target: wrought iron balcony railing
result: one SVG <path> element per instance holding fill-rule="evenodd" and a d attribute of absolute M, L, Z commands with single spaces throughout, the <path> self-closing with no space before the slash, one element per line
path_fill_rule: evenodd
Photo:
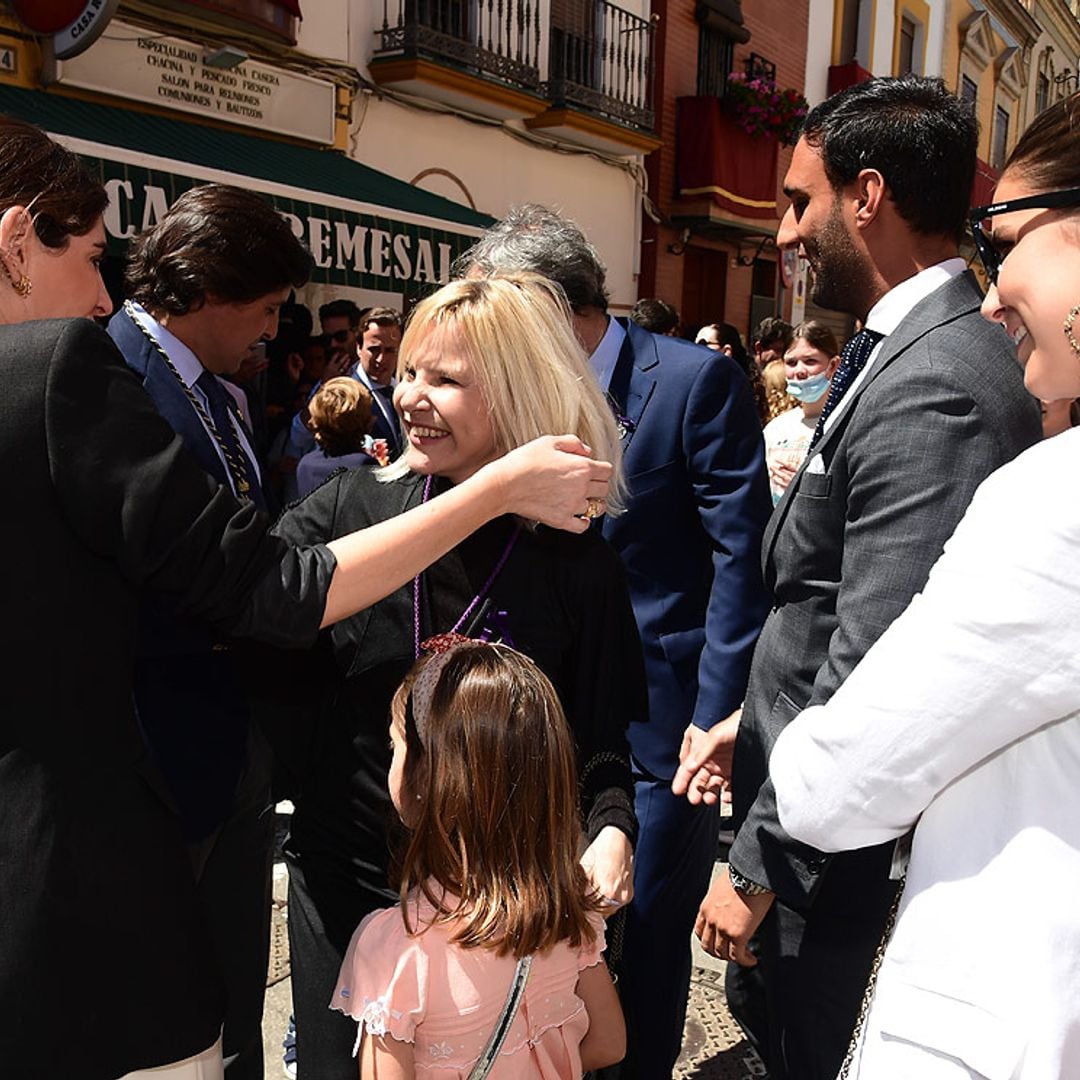
<path fill-rule="evenodd" d="M 547 97 L 557 106 L 579 107 L 613 120 L 646 130 L 653 130 L 652 87 L 653 75 L 652 24 L 605 0 L 586 0 L 554 5 L 550 34 L 549 77 L 546 87 Z"/>
<path fill-rule="evenodd" d="M 380 45 L 375 54 L 378 59 L 396 55 L 411 58 L 426 58 L 452 64 L 467 72 L 499 80 L 516 87 L 536 91 L 540 85 L 540 17 L 539 0 L 383 0 L 383 24 L 379 31 Z"/>

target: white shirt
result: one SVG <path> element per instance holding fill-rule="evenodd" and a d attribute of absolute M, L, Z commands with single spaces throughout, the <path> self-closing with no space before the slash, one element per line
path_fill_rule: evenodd
<path fill-rule="evenodd" d="M 888 336 L 893 333 L 919 303 L 967 268 L 963 258 L 955 257 L 944 261 L 920 272 L 893 287 L 870 310 L 865 321 L 865 328 L 884 335 L 882 341 L 878 342 L 863 368 L 853 380 L 840 403 L 825 420 L 824 431 L 828 431 L 847 404 L 854 397 L 853 393 L 863 380 L 878 358 Z"/>
<path fill-rule="evenodd" d="M 1080 1076 L 1080 509 L 1067 482 L 1080 474 L 1080 429 L 1038 444 L 985 480 L 929 577 L 926 588 L 884 634 L 827 704 L 807 709 L 784 730 L 769 762 L 782 826 L 795 838 L 829 852 L 879 844 L 915 828 L 906 888 L 852 1076 L 881 1080 L 976 1075 L 996 1080 L 1042 1080 Z M 941 1072 L 942 1054 L 964 1063 L 968 1071 Z"/>
<path fill-rule="evenodd" d="M 197 381 L 206 369 L 188 346 L 158 322 L 140 305 L 132 301 L 129 305 L 128 311 L 139 324 L 163 349 L 183 379 L 184 383 L 201 402 L 209 415 L 210 404 Z M 230 410 L 230 419 L 254 476 L 261 476 L 258 463 L 244 426 Z M 237 494 L 233 478 L 221 446 L 213 431 L 200 415 L 200 421 L 206 431 L 223 466 L 233 493 Z M 241 409 L 246 408 L 246 401 L 242 407 L 243 395 L 230 383 L 215 375 L 216 379 L 226 390 Z"/>

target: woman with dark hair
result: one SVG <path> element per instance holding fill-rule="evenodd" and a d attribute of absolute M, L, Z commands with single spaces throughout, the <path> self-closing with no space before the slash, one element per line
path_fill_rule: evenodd
<path fill-rule="evenodd" d="M 225 1002 L 177 818 L 147 757 L 132 703 L 134 628 L 139 595 L 154 591 L 172 596 L 180 610 L 208 619 L 225 632 L 292 646 L 312 641 L 318 629 L 378 601 L 489 519 L 510 511 L 582 532 L 589 499 L 603 498 L 609 466 L 557 451 L 558 439 L 507 456 L 417 511 L 340 541 L 298 550 L 267 534 L 269 520 L 211 480 L 187 454 L 104 333 L 84 316 L 105 316 L 112 307 L 98 271 L 105 246 L 105 192 L 73 154 L 30 125 L 0 117 L 0 456 L 10 507 L 0 557 L 6 616 L 0 634 L 0 790 L 5 798 L 0 833 L 0 1055 L 5 1076 L 107 1080 L 153 1067 L 155 1077 L 221 1078 L 219 1039 Z M 94 988 L 70 1001 L 75 971 Z"/>
<path fill-rule="evenodd" d="M 796 839 L 827 851 L 860 848 L 911 835 L 910 860 L 889 943 L 871 973 L 865 1020 L 853 1041 L 842 1076 L 873 1078 L 1063 1080 L 1080 1075 L 1080 916 L 1080 503 L 1062 493 L 1080 468 L 1080 431 L 1069 431 L 1038 444 L 985 480 L 918 598 L 881 638 L 826 706 L 805 710 L 781 735 L 770 759 L 781 824 Z M 970 212 L 974 235 L 990 284 L 982 312 L 1014 340 L 1028 390 L 1043 400 L 1080 397 L 1080 95 L 1074 94 L 1040 114 L 1018 142 L 996 187 L 994 204 Z"/>

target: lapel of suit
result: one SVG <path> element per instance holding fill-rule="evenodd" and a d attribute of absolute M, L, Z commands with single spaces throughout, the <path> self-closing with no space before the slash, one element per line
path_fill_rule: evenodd
<path fill-rule="evenodd" d="M 656 385 L 656 368 L 660 362 L 653 336 L 631 321 L 619 318 L 617 322 L 627 331 L 609 386 L 609 395 L 614 405 L 623 432 L 622 449 L 625 456 Z"/>
<path fill-rule="evenodd" d="M 762 564 L 767 584 L 772 580 L 769 571 L 776 541 L 803 475 L 814 458 L 825 453 L 841 436 L 859 400 L 873 380 L 915 343 L 928 333 L 979 309 L 983 298 L 974 275 L 970 270 L 951 279 L 917 304 L 892 334 L 885 338 L 881 349 L 862 381 L 846 396 L 835 422 L 831 424 L 811 454 L 807 456 L 770 518 L 763 540 Z"/>
<path fill-rule="evenodd" d="M 156 348 L 122 308 L 110 320 L 108 329 L 121 351 L 129 367 L 142 377 L 144 388 L 154 401 L 159 413 L 180 437 L 202 468 L 224 486 L 229 487 L 228 475 L 215 446 L 176 376 L 166 365 Z"/>

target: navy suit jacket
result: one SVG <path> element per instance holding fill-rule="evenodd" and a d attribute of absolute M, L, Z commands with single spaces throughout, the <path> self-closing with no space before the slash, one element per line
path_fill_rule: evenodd
<path fill-rule="evenodd" d="M 759 565 L 762 535 L 772 507 L 765 468 L 762 434 L 750 386 L 736 364 L 727 357 L 679 339 L 654 335 L 621 318 L 627 333 L 609 388 L 617 410 L 624 419 L 624 465 L 629 491 L 625 513 L 603 518 L 603 534 L 622 557 L 644 649 L 649 690 L 650 721 L 630 725 L 629 738 L 634 757 L 648 772 L 669 780 L 676 770 L 683 732 L 690 723 L 707 730 L 742 704 L 754 646 L 769 606 Z"/>
<path fill-rule="evenodd" d="M 169 786 L 169 793 L 181 816 L 187 840 L 198 840 L 209 834 L 226 818 L 246 753 L 249 708 L 234 661 L 209 626 L 201 621 L 177 615 L 168 599 L 150 595 L 140 603 L 138 645 L 134 684 L 136 705 L 144 735 Z M 112 318 L 107 328 L 129 367 L 138 375 L 160 413 L 178 435 L 202 469 L 225 487 L 229 486 L 225 467 L 213 442 L 178 381 L 144 334 L 122 308 Z"/>

